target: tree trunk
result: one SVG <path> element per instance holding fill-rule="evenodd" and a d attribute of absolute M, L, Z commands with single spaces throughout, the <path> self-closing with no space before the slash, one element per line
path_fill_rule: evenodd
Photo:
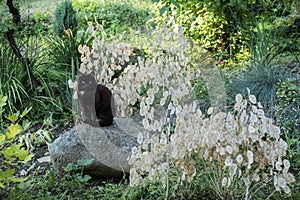
<path fill-rule="evenodd" d="M 34 88 L 35 92 L 37 92 L 37 87 L 41 85 L 40 84 L 38 80 L 35 77 L 29 67 L 30 61 L 29 59 L 25 59 L 22 55 L 15 41 L 13 34 L 14 34 L 14 30 L 13 29 L 9 29 L 6 33 L 6 36 L 8 40 L 13 51 L 22 64 L 24 71 L 28 73 L 29 79 L 32 84 Z M 13 4 L 13 0 L 7 0 L 7 5 L 9 8 L 10 13 L 13 15 L 13 23 L 15 23 L 17 25 L 20 21 L 20 15 L 19 11 Z"/>

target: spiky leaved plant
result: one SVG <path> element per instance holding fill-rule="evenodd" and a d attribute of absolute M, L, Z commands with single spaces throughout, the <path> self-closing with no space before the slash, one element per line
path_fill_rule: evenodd
<path fill-rule="evenodd" d="M 252 55 L 250 62 L 246 68 L 246 70 L 241 73 L 232 81 L 232 85 L 235 91 L 239 93 L 247 94 L 247 88 L 249 88 L 252 94 L 256 96 L 257 98 L 262 104 L 265 109 L 267 116 L 274 116 L 274 108 L 276 97 L 276 92 L 278 85 L 278 83 L 286 78 L 279 65 L 275 62 L 279 52 L 273 45 L 274 41 L 277 39 L 275 31 L 267 31 L 262 23 L 262 27 L 257 26 L 257 32 L 253 34 L 252 42 L 250 48 Z"/>

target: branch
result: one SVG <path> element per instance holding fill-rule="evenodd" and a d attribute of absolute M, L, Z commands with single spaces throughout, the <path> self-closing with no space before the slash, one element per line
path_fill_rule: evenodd
<path fill-rule="evenodd" d="M 14 34 L 14 30 L 13 29 L 9 29 L 6 33 L 6 36 L 8 40 L 13 51 L 22 64 L 23 67 L 25 71 L 27 71 L 29 76 L 29 80 L 30 80 L 35 90 L 36 93 L 37 91 L 37 87 L 41 85 L 40 84 L 33 74 L 28 66 L 29 66 L 30 62 L 28 59 L 24 59 L 15 41 L 13 34 Z M 7 0 L 7 5 L 11 14 L 13 15 L 13 22 L 17 25 L 20 21 L 20 15 L 19 11 L 13 4 L 13 0 Z"/>
<path fill-rule="evenodd" d="M 12 2 L 14 0 L 7 0 L 7 5 L 9 8 L 10 13 L 14 14 L 13 15 L 13 21 L 16 25 L 17 24 L 20 22 L 20 14 L 17 8 L 15 8 Z"/>

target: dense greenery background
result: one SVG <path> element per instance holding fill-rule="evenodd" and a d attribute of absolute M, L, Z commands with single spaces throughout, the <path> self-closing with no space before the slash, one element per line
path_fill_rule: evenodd
<path fill-rule="evenodd" d="M 300 4 L 298 0 L 287 1 L 283 0 L 188 0 L 173 0 L 95 1 L 91 0 L 53 1 L 22 0 L 13 2 L 21 14 L 21 23 L 15 24 L 6 4 L 6 0 L 0 0 L 0 136 L 6 133 L 11 124 L 22 123 L 23 129 L 9 140 L 0 142 L 1 148 L 0 155 L 1 167 L 5 160 L 3 149 L 17 143 L 18 139 L 32 126 L 38 126 L 47 131 L 58 125 L 65 126 L 73 121 L 72 104 L 72 92 L 68 87 L 68 79 L 75 80 L 80 63 L 80 55 L 77 49 L 79 44 L 91 44 L 91 36 L 88 32 L 88 22 L 101 24 L 103 37 L 107 40 L 117 40 L 126 36 L 133 44 L 142 49 L 144 44 L 134 44 L 135 32 L 144 32 L 166 24 L 168 19 L 174 19 L 175 23 L 167 25 L 171 27 L 180 24 L 185 35 L 203 47 L 213 59 L 221 74 L 226 87 L 227 101 L 230 106 L 236 93 L 247 93 L 247 87 L 253 92 L 266 108 L 265 112 L 282 128 L 282 137 L 288 144 L 288 157 L 290 157 L 293 173 L 297 180 L 293 187 L 293 199 L 300 198 L 300 181 L 300 83 L 299 79 L 300 25 Z M 74 174 L 71 167 L 65 177 L 58 179 L 51 170 L 29 182 L 22 182 L 18 185 L 12 183 L 21 181 L 8 179 L 5 194 L 15 198 L 26 199 L 39 198 L 54 199 L 81 198 L 93 199 L 92 197 L 107 199 L 129 198 L 134 199 L 151 199 L 164 198 L 164 193 L 159 182 L 150 182 L 146 185 L 135 188 L 127 188 L 126 180 L 119 184 L 109 183 L 98 186 L 90 185 L 90 190 L 85 189 L 89 186 L 89 179 L 81 179 L 81 174 Z M 30 81 L 28 70 L 22 68 L 22 64 L 11 49 L 6 33 L 13 29 L 16 42 L 24 58 L 29 60 L 27 68 L 31 70 L 40 84 L 36 89 Z M 187 187 L 178 196 L 189 198 L 202 197 L 208 194 L 204 183 L 200 187 L 197 179 Z M 204 110 L 209 107 L 209 95 L 204 80 L 200 79 L 195 84 L 196 95 L 203 103 Z M 44 147 L 52 132 L 45 131 L 43 137 L 30 137 L 31 144 Z M 30 152 L 25 152 L 19 148 L 24 154 L 21 160 L 14 164 L 16 171 L 24 165 L 23 161 L 29 162 Z M 1 170 L 0 182 L 8 177 L 14 177 L 14 173 L 4 175 Z M 32 192 L 22 194 L 22 189 L 30 187 Z M 282 199 L 283 195 L 276 193 L 273 198 Z M 97 187 L 103 187 L 100 191 Z"/>

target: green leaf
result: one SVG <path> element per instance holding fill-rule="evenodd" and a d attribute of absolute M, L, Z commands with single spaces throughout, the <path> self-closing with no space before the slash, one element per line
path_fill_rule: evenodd
<path fill-rule="evenodd" d="M 21 150 L 20 148 L 18 152 L 16 152 L 16 156 L 18 156 L 19 160 L 23 160 L 27 157 L 28 153 L 28 150 L 26 150 L 23 148 L 21 148 Z"/>
<path fill-rule="evenodd" d="M 78 160 L 77 163 L 79 166 L 86 166 L 91 164 L 93 160 L 94 159 L 81 159 L 83 160 Z"/>
<path fill-rule="evenodd" d="M 91 178 L 91 176 L 87 175 L 82 176 L 84 177 L 81 176 L 77 178 L 82 182 L 88 182 Z"/>
<path fill-rule="evenodd" d="M 6 105 L 7 96 L 2 96 L 4 97 L 0 96 L 0 107 L 2 107 Z"/>
<path fill-rule="evenodd" d="M 10 147 L 6 148 L 4 148 L 2 152 L 3 152 L 3 154 L 5 157 L 6 158 L 9 160 L 14 156 L 15 156 L 20 149 L 21 144 L 20 146 L 20 144 L 16 145 L 17 144 L 12 144 Z"/>
<path fill-rule="evenodd" d="M 34 156 L 34 154 L 30 154 L 26 156 L 22 162 L 22 163 L 26 163 L 30 161 Z"/>
<path fill-rule="evenodd" d="M 169 11 L 170 7 L 169 6 L 166 6 L 162 7 L 159 11 L 160 15 L 164 14 L 165 12 Z"/>
<path fill-rule="evenodd" d="M 20 126 L 18 125 L 20 124 L 11 124 L 8 129 L 9 131 L 10 132 L 6 132 L 6 135 L 8 139 L 12 139 L 22 131 Z"/>
<path fill-rule="evenodd" d="M 171 3 L 177 7 L 178 8 L 180 8 L 180 4 L 175 0 L 171 0 Z"/>
<path fill-rule="evenodd" d="M 30 128 L 31 124 L 32 123 L 28 120 L 24 120 L 22 123 L 22 126 L 23 130 L 21 131 L 25 131 Z"/>
<path fill-rule="evenodd" d="M 29 181 L 23 181 L 17 185 L 17 188 L 23 190 L 28 189 L 31 185 L 33 181 L 31 180 L 27 180 Z"/>
<path fill-rule="evenodd" d="M 81 169 L 76 165 L 74 163 L 70 163 L 63 169 L 67 172 L 70 172 L 73 171 Z"/>
<path fill-rule="evenodd" d="M 7 179 L 12 176 L 13 176 L 13 175 L 15 171 L 15 170 L 11 168 L 7 168 L 9 169 L 5 169 L 7 170 L 3 173 L 2 171 L 1 175 L 0 173 L 2 180 Z"/>
<path fill-rule="evenodd" d="M 18 112 L 10 116 L 7 116 L 5 117 L 13 123 L 15 123 L 17 120 L 19 116 L 19 110 Z"/>
<path fill-rule="evenodd" d="M 4 180 L 4 175 L 2 170 L 0 168 L 0 181 Z"/>
<path fill-rule="evenodd" d="M 23 181 L 23 178 L 20 178 L 12 176 L 13 177 L 9 177 L 8 180 L 12 182 L 19 182 Z"/>
<path fill-rule="evenodd" d="M 6 137 L 5 136 L 5 135 L 0 134 L 0 147 L 4 142 Z"/>
<path fill-rule="evenodd" d="M 31 106 L 28 110 L 27 107 L 22 113 L 20 116 L 20 118 L 23 118 L 27 113 L 28 115 L 28 113 L 32 108 Z"/>

